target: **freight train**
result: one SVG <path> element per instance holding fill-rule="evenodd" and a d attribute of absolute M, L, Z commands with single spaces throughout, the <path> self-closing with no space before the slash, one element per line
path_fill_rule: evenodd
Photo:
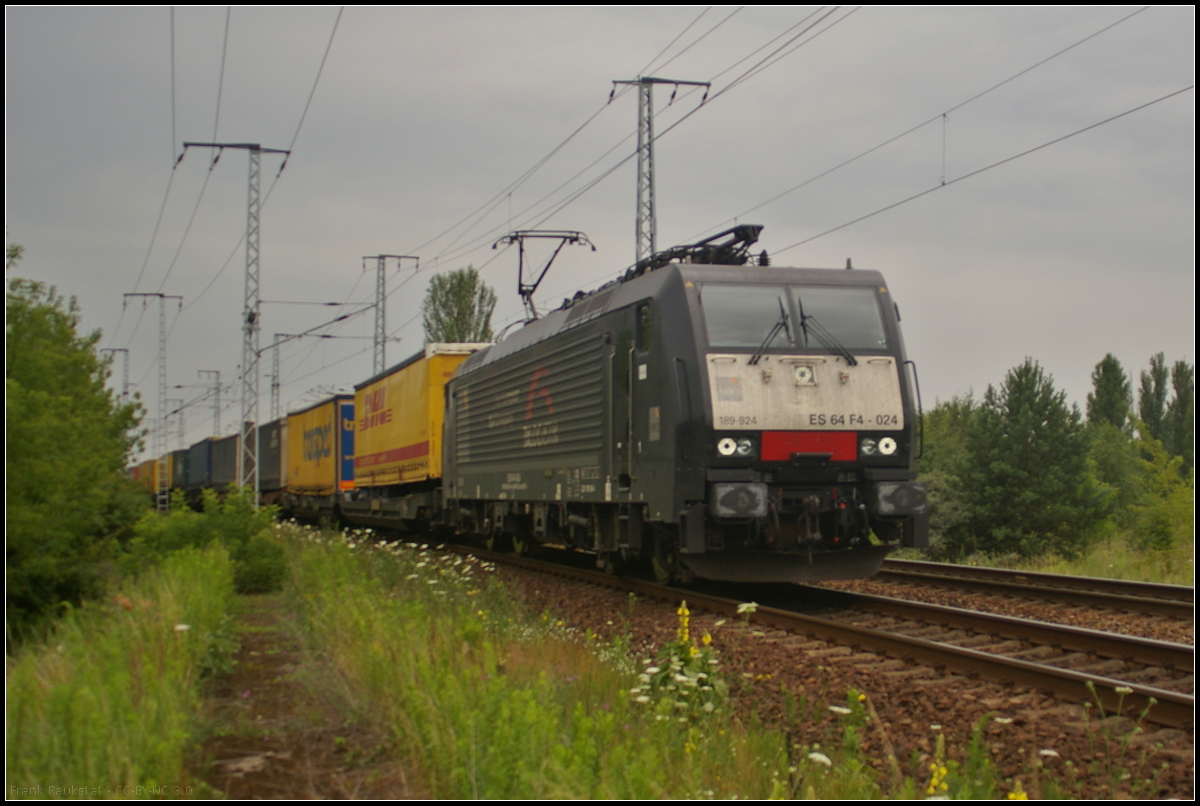
<path fill-rule="evenodd" d="M 744 225 L 695 245 L 670 249 L 632 267 L 620 279 L 569 300 L 495 344 L 430 344 L 422 352 L 357 386 L 354 398 L 336 397 L 286 418 L 281 505 L 293 514 L 341 518 L 353 524 L 423 531 L 439 529 L 495 548 L 527 553 L 541 543 L 591 552 L 605 570 L 645 561 L 659 580 L 805 581 L 872 576 L 895 546 L 924 546 L 928 532 L 926 491 L 915 475 L 920 419 L 915 369 L 905 354 L 898 309 L 880 272 L 769 267 L 764 253 L 753 266 L 749 251 L 761 227 Z"/>

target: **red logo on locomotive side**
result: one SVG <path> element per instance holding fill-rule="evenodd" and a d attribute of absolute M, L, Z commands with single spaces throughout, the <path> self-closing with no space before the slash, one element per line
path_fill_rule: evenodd
<path fill-rule="evenodd" d="M 544 400 L 550 415 L 555 413 L 552 395 L 546 388 L 538 388 L 538 380 L 549 374 L 549 371 L 543 367 L 539 367 L 534 373 L 529 386 L 525 415 L 525 419 L 529 420 L 533 418 L 533 411 L 535 400 L 535 395 L 540 395 Z"/>

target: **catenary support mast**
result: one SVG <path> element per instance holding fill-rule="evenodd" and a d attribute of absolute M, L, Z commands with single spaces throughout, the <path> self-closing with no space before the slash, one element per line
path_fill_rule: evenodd
<path fill-rule="evenodd" d="M 638 105 L 637 194 L 635 225 L 635 263 L 656 253 L 657 231 L 655 196 L 653 105 L 653 84 L 673 84 L 678 91 L 678 86 L 704 86 L 707 92 L 710 82 L 687 81 L 640 76 L 633 80 L 613 82 L 614 86 L 620 84 L 638 86 Z"/>
<path fill-rule="evenodd" d="M 126 300 L 131 297 L 155 297 L 159 299 L 159 347 L 157 363 L 158 367 L 158 415 L 153 444 L 157 462 L 156 506 L 158 511 L 165 512 L 169 510 L 169 481 L 166 477 L 167 473 L 167 430 L 168 426 L 166 368 L 166 338 L 165 303 L 167 299 L 176 299 L 182 308 L 182 297 L 165 295 L 161 293 L 128 293 L 124 295 Z"/>
<path fill-rule="evenodd" d="M 245 149 L 249 154 L 249 164 L 246 245 L 246 263 L 243 323 L 244 332 L 242 370 L 241 443 L 238 466 L 239 486 L 252 488 L 256 507 L 258 503 L 259 482 L 257 425 L 259 402 L 260 372 L 259 366 L 260 296 L 259 259 L 260 165 L 262 153 L 280 153 L 285 155 L 279 174 L 286 164 L 288 150 L 264 148 L 258 143 L 212 143 L 184 142 L 184 151 L 191 147 Z"/>

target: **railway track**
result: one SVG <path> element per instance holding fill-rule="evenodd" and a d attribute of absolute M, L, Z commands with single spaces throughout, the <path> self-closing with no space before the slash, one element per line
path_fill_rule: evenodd
<path fill-rule="evenodd" d="M 1022 596 L 1143 614 L 1193 620 L 1195 589 L 1191 587 L 1142 582 L 1043 573 L 906 560 L 885 560 L 882 570 L 872 579 L 879 581 L 938 586 Z"/>
<path fill-rule="evenodd" d="M 771 606 L 759 605 L 750 617 L 754 624 L 944 670 L 1047 690 L 1075 702 L 1097 702 L 1109 712 L 1148 713 L 1146 721 L 1175 728 L 1190 728 L 1194 722 L 1194 649 L 1190 646 L 895 599 L 799 586 L 758 586 L 754 591 L 760 602 L 770 595 Z M 732 598 L 695 589 L 666 588 L 644 581 L 510 555 L 486 554 L 487 559 L 671 602 L 685 599 L 692 605 L 726 617 L 736 617 L 746 597 Z M 822 599 L 821 616 L 799 611 L 812 609 L 812 596 Z"/>

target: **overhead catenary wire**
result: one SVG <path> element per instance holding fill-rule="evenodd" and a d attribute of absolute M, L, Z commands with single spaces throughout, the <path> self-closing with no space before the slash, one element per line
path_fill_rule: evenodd
<path fill-rule="evenodd" d="M 420 244 L 406 251 L 416 254 L 431 244 L 436 242 L 468 221 L 475 219 L 466 229 L 442 249 L 443 254 L 475 227 L 502 203 L 506 198 L 511 199 L 511 194 L 532 177 L 603 112 L 611 105 L 611 97 L 553 149 L 527 170 L 485 202 L 449 227 Z M 710 10 L 711 6 L 704 10 L 690 23 L 639 72 L 643 73 L 668 50 Z M 702 39 L 734 15 L 731 14 L 703 35 Z M 630 90 L 630 87 L 623 87 L 616 92 L 616 97 L 620 97 Z M 487 236 L 482 236 L 485 240 L 495 231 L 494 227 Z M 700 40 L 696 40 L 687 47 L 685 51 Z M 619 144 L 605 154 L 617 148 Z"/>
<path fill-rule="evenodd" d="M 786 51 L 791 46 L 823 23 L 841 7 L 835 7 L 827 11 L 734 79 L 707 99 L 708 103 L 759 72 L 769 68 L 795 50 L 829 30 L 862 7 L 856 8 L 838 18 L 806 40 Z M 564 209 L 636 156 L 636 151 L 631 153 L 564 199 L 554 204 L 548 212 L 532 214 L 543 216 L 530 225 L 531 216 L 515 226 L 519 228 L 537 228 Z M 427 271 L 437 267 L 441 261 L 458 259 L 479 248 L 480 243 L 490 239 L 497 232 L 494 227 L 488 232 L 479 236 L 450 255 L 443 253 L 426 262 L 418 271 Z M 572 177 L 520 212 L 518 216 L 524 215 L 584 173 L 633 137 L 632 133 Z M 819 8 L 788 28 L 785 34 L 776 36 L 764 44 L 733 64 L 741 64 L 821 12 Z M 689 111 L 657 135 L 656 140 L 675 128 L 707 104 L 702 104 Z M 421 314 L 417 313 L 392 333 L 397 333 L 414 321 Z M 479 267 L 485 267 L 498 258 L 501 253 L 496 253 Z M 716 75 L 724 75 L 732 68 L 727 68 Z"/>
<path fill-rule="evenodd" d="M 756 62 L 707 99 L 711 101 L 778 62 L 783 58 L 827 31 L 860 9 L 856 7 L 839 17 L 804 41 L 799 41 L 812 32 L 839 10 L 840 6 L 828 10 L 820 9 L 807 15 L 784 32 L 735 62 L 733 66 L 743 63 L 819 14 L 818 18 Z M 531 216 L 515 227 L 538 227 L 572 203 L 635 156 L 634 152 L 547 210 L 532 214 L 543 216 L 530 225 Z M 418 271 L 427 271 L 437 267 L 441 261 L 455 260 L 479 248 L 479 244 L 497 232 L 495 227 L 487 233 L 478 236 L 467 244 L 449 254 L 443 252 L 424 264 Z M 584 173 L 634 135 L 630 134 L 619 143 L 572 178 L 521 211 L 517 216 L 523 216 Z M 673 129 L 701 108 L 703 104 L 691 110 L 661 132 L 656 139 Z M 398 333 L 418 318 L 418 312 L 392 333 Z M 480 265 L 482 269 L 499 257 L 499 252 Z M 732 66 L 721 71 L 718 76 L 728 73 Z"/>
<path fill-rule="evenodd" d="M 207 170 L 201 189 L 175 253 L 161 282 L 156 290 L 161 292 L 165 286 L 181 254 L 203 199 L 214 169 L 220 157 L 220 151 L 218 150 Z M 183 155 L 179 158 L 182 162 Z"/>
<path fill-rule="evenodd" d="M 171 103 L 171 145 L 170 152 L 172 162 L 175 162 L 176 126 L 177 119 L 176 112 L 176 91 L 175 68 L 175 9 L 172 5 L 169 10 L 170 40 L 170 71 Z"/>
<path fill-rule="evenodd" d="M 830 9 L 740 74 L 719 90 L 708 97 L 705 102 L 686 113 L 655 136 L 656 140 L 675 128 L 713 100 L 778 62 L 799 48 L 823 34 L 861 8 L 852 9 L 803 41 L 796 43 L 823 23 L 839 10 L 841 6 Z M 528 218 L 515 227 L 520 228 L 538 228 L 636 156 L 636 152 L 632 152 L 620 161 L 553 206 L 548 212 L 533 214 L 543 216 L 531 224 Z M 439 260 L 451 260 L 459 258 L 478 248 L 474 245 L 496 233 L 494 227 L 489 233 L 479 236 L 456 253 L 449 256 L 442 254 L 423 265 L 419 271 L 426 271 L 435 267 Z M 584 173 L 634 135 L 630 134 L 583 170 L 535 203 L 526 207 L 518 216 L 522 216 Z M 823 9 L 818 9 L 787 29 L 784 34 L 775 36 L 767 43 L 738 60 L 734 65 L 743 63 L 820 13 Z M 417 318 L 419 313 L 393 332 L 397 333 Z M 484 268 L 499 257 L 499 252 L 480 266 Z M 732 68 L 727 68 L 716 75 L 724 75 Z"/>
<path fill-rule="evenodd" d="M 545 156 L 527 170 L 520 176 L 483 204 L 449 227 L 418 246 L 408 251 L 419 252 L 425 247 L 443 237 L 471 219 L 479 217 L 443 249 L 443 254 L 507 198 L 511 201 L 511 193 L 531 177 L 611 104 L 611 98 Z M 643 72 L 686 34 L 704 15 L 708 9 L 706 9 L 690 23 L 644 68 Z M 741 9 L 739 8 L 720 21 L 687 46 L 667 63 L 673 60 L 725 23 Z M 634 135 L 631 134 L 591 163 L 581 172 L 576 174 L 568 183 L 589 169 Z M 395 288 L 387 292 L 389 296 L 419 273 L 419 269 L 408 276 Z M 392 332 L 398 332 L 417 318 L 416 315 Z M 548 197 L 544 196 L 537 202 L 523 210 L 522 215 Z M 482 264 L 484 268 L 500 255 L 496 254 Z M 495 232 L 493 228 L 482 238 L 489 238 Z M 628 87 L 616 94 L 624 94 Z M 227 261 L 231 261 L 236 249 Z M 435 256 L 434 264 L 436 267 L 438 260 Z M 472 243 L 478 242 L 480 238 L 476 238 Z M 550 195 L 557 191 L 552 191 Z"/>
<path fill-rule="evenodd" d="M 694 241 L 711 232 L 722 229 L 751 213 L 788 195 L 899 140 L 945 117 L 1039 67 L 1040 67 L 1136 16 L 1149 8 L 1145 6 L 1105 26 L 1025 68 L 906 130 L 885 140 L 834 166 L 819 173 L 732 217 L 704 229 L 687 239 L 687 242 Z"/>
<path fill-rule="evenodd" d="M 706 7 L 673 39 L 640 70 L 638 74 L 643 75 L 647 73 L 653 65 L 713 8 L 711 5 Z"/>
<path fill-rule="evenodd" d="M 534 229 L 541 226 L 637 155 L 633 152 L 601 174 L 557 204 L 531 225 Z M 767 56 L 740 76 L 709 96 L 705 102 L 687 112 L 655 136 L 655 141 L 661 138 L 740 83 L 747 74 L 758 69 L 771 56 Z M 774 51 L 772 55 L 811 31 L 838 9 L 834 8 Z M 806 44 L 832 28 L 858 9 L 854 9 L 800 44 Z"/>
<path fill-rule="evenodd" d="M 175 32 L 174 5 L 169 10 L 169 45 L 170 59 L 169 64 L 171 107 L 171 171 L 145 256 L 133 289 L 137 291 L 144 276 L 161 225 L 180 158 L 176 159 L 175 147 L 176 137 L 176 91 L 175 68 Z M 126 309 L 124 305 L 118 321 L 109 338 L 109 343 L 115 342 L 123 321 Z"/>
<path fill-rule="evenodd" d="M 636 156 L 636 151 L 631 152 L 618 162 L 561 200 L 552 204 L 548 210 L 535 213 L 530 212 L 581 176 L 635 135 L 633 131 L 586 167 L 532 204 L 523 209 L 517 216 L 531 215 L 513 226 L 517 228 L 537 228 L 581 197 Z M 686 113 L 655 136 L 656 141 L 729 90 L 741 83 L 750 72 L 758 73 L 776 63 L 779 59 L 762 66 L 775 55 L 814 29 L 841 7 L 835 7 L 786 41 L 775 50 L 719 90 L 711 94 L 706 101 Z M 422 266 L 422 272 L 434 268 L 442 261 L 457 260 L 489 241 L 497 233 L 497 227 L 493 228 L 452 253 L 437 255 Z M 857 8 L 844 15 L 797 46 L 801 46 L 821 35 L 854 12 Z M 792 30 L 813 16 L 815 12 L 787 30 Z M 753 52 L 759 53 L 765 46 L 761 46 Z M 734 64 L 744 62 L 748 57 L 744 57 Z M 779 40 L 777 35 L 771 42 Z M 728 68 L 718 74 L 728 72 Z M 793 52 L 794 48 L 783 56 Z"/>
<path fill-rule="evenodd" d="M 1076 130 L 962 175 L 951 180 L 947 180 L 922 191 L 839 225 L 780 249 L 773 250 L 772 254 L 777 255 L 863 221 L 939 190 L 1041 150 L 1174 97 L 1194 89 L 1194 85 L 1190 85 L 1105 119 Z"/>
<path fill-rule="evenodd" d="M 720 28 L 741 11 L 745 9 L 745 6 L 739 6 L 697 38 L 682 49 L 661 65 L 655 68 L 655 72 L 661 70 L 682 56 L 705 39 L 711 34 Z M 643 69 L 640 74 L 646 74 L 647 69 Z"/>
<path fill-rule="evenodd" d="M 1138 9 L 1039 60 L 1002 80 L 974 94 L 921 123 L 870 148 L 739 214 L 720 223 L 702 230 L 683 242 L 692 242 L 715 230 L 721 229 L 741 219 L 746 215 L 807 185 L 924 127 L 963 107 L 1043 65 L 1063 55 L 1147 10 L 1149 6 Z M 910 201 L 932 192 L 936 187 L 871 213 L 861 219 L 857 219 L 807 240 L 812 240 Z M 1004 161 L 980 170 L 1000 165 Z M 581 290 L 584 285 L 570 290 Z M 776 254 L 784 250 L 772 250 Z M 801 244 L 793 244 L 789 249 Z"/>
<path fill-rule="evenodd" d="M 339 10 L 336 18 L 320 64 L 301 116 L 287 151 L 293 152 L 320 80 L 337 31 L 344 8 L 342 5 Z M 219 270 L 199 294 L 194 297 L 188 305 L 184 306 L 184 311 L 195 304 L 213 287 L 229 265 L 245 241 L 246 234 L 243 232 Z M 260 211 L 265 208 L 285 165 L 291 154 L 289 153 L 264 195 L 260 204 Z"/>
<path fill-rule="evenodd" d="M 220 158 L 220 151 L 217 149 L 210 164 L 195 205 L 175 253 L 160 284 L 156 290 L 162 292 L 178 260 L 200 207 L 215 166 Z M 225 18 L 222 48 L 215 108 L 212 140 L 216 142 L 218 133 L 225 71 L 231 14 L 231 7 L 227 6 Z M 185 154 L 181 154 L 175 164 L 177 168 Z M 173 130 L 174 128 L 174 95 L 173 97 Z M 173 47 L 173 29 L 172 31 L 172 49 Z"/>

